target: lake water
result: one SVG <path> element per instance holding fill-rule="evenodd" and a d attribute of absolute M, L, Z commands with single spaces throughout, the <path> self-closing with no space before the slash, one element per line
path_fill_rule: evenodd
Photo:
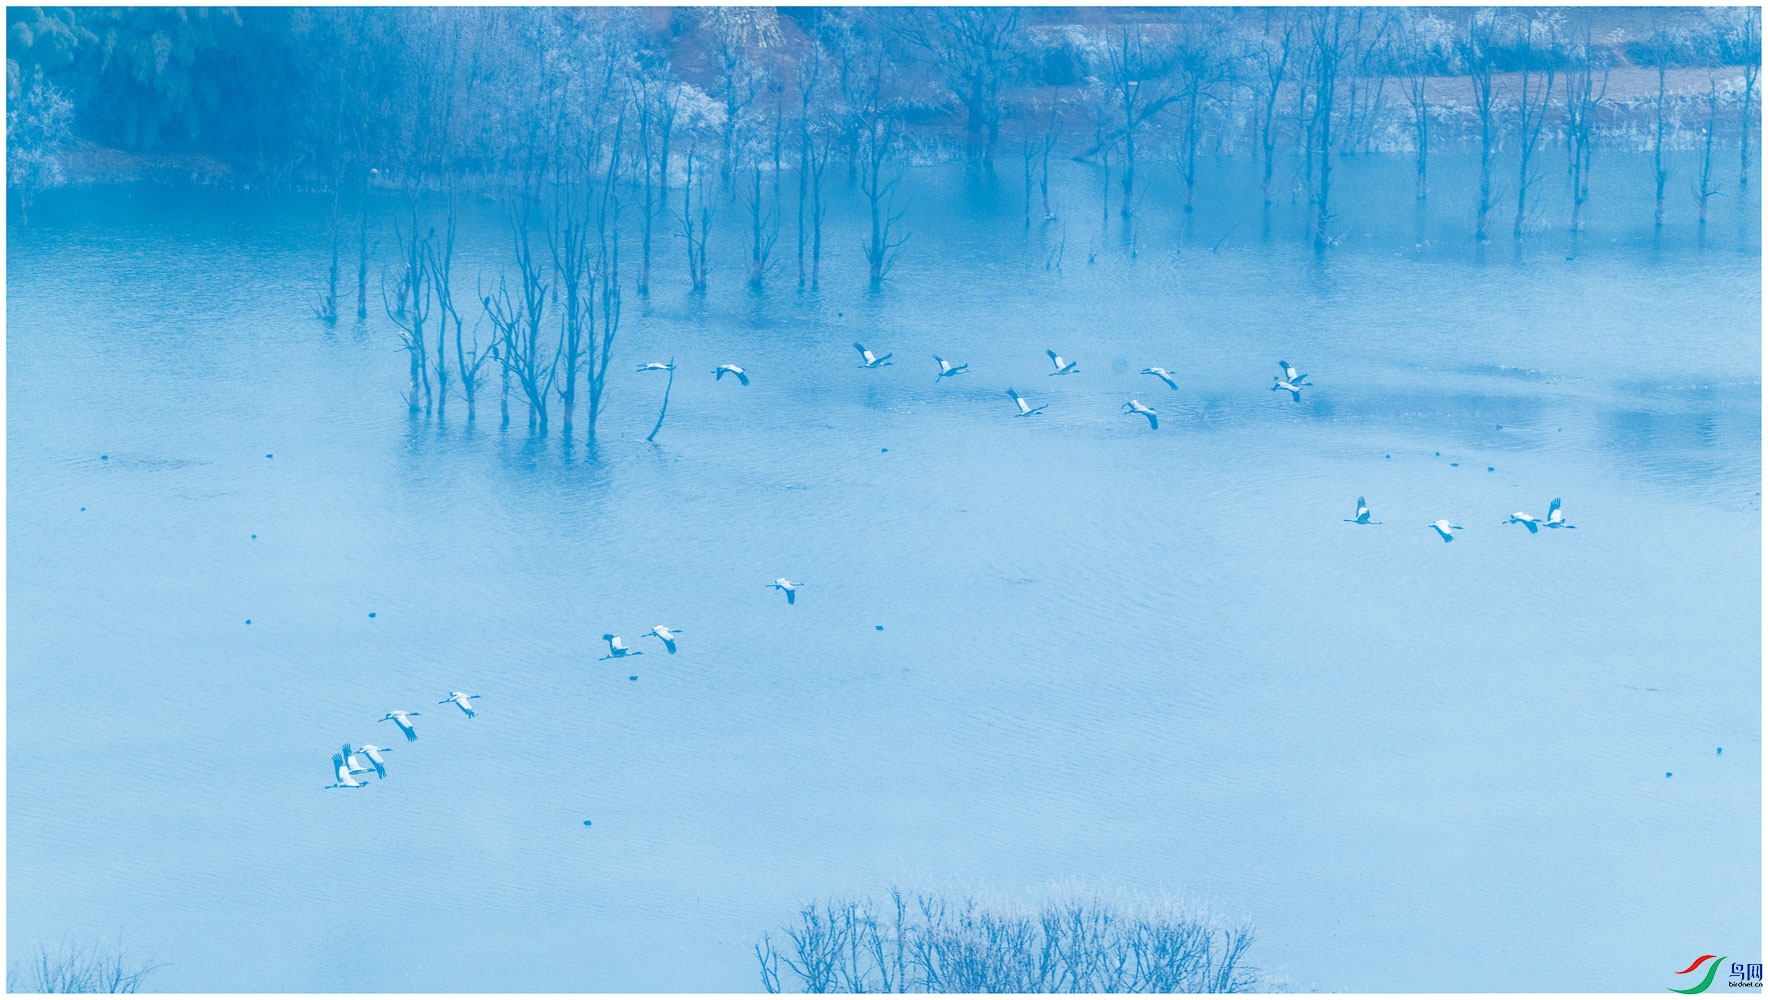
<path fill-rule="evenodd" d="M 1406 162 L 1378 155 L 1342 165 L 1341 245 L 1317 257 L 1288 198 L 1265 217 L 1227 163 L 1211 165 L 1189 222 L 1171 211 L 1170 167 L 1157 166 L 1132 249 L 1115 212 L 1102 228 L 1096 173 L 1060 163 L 1056 223 L 1023 228 L 1016 157 L 992 184 L 951 166 L 910 172 L 912 238 L 882 292 L 866 291 L 855 203 L 839 194 L 821 291 L 794 290 L 788 227 L 773 288 L 748 292 L 737 232 L 715 239 L 711 294 L 688 295 L 679 241 L 662 240 L 651 302 L 629 292 L 597 449 L 498 426 L 494 382 L 477 425 L 407 418 L 404 361 L 385 316 L 328 330 L 309 311 L 325 266 L 325 200 L 241 193 L 96 190 L 53 194 L 7 236 L 7 943 L 12 956 L 67 938 L 112 940 L 168 964 L 150 983 L 169 990 L 757 990 L 753 942 L 825 896 L 943 885 L 1033 901 L 1056 882 L 1180 896 L 1257 926 L 1252 961 L 1299 990 L 1656 990 L 1707 951 L 1753 961 L 1761 940 L 1760 215 L 1756 197 L 1719 199 L 1704 237 L 1674 180 L 1669 226 L 1653 234 L 1646 160 L 1600 156 L 1588 231 L 1567 234 L 1556 165 L 1542 184 L 1540 226 L 1517 250 L 1502 207 L 1484 252 L 1473 249 L 1468 158 L 1438 156 L 1431 201 L 1415 206 Z M 393 744 L 387 780 L 358 793 L 322 789 L 343 741 Z M 462 224 L 467 281 L 502 258 L 496 206 L 479 204 Z M 1499 521 L 1559 496 L 1577 530 L 1530 533 Z M 664 382 L 633 367 L 673 356 L 682 368 L 656 447 L 646 444 Z M 1301 404 L 1268 390 L 1279 357 L 1312 374 Z M 619 632 L 646 655 L 601 663 L 603 632 Z M 378 718 L 394 707 L 421 711 L 415 744 Z M 676 657 L 639 635 L 658 623 L 685 629 Z M 476 720 L 436 701 L 455 689 L 481 694 Z M 1079 375 L 1047 378 L 1046 347 L 1080 362 Z M 1131 394 L 1159 410 L 1159 431 L 1119 409 Z M 781 575 L 806 583 L 795 607 L 765 585 Z M 750 369 L 748 389 L 707 374 L 725 361 Z M 856 338 L 897 364 L 858 371 Z M 1014 420 L 1008 386 L 1049 409 Z M 936 384 L 933 352 L 972 369 Z M 1466 528 L 1447 546 L 1426 525 L 1440 516 Z M 1361 494 L 1382 526 L 1345 524 Z M 1138 370 L 1151 364 L 1177 373 L 1176 393 Z"/>

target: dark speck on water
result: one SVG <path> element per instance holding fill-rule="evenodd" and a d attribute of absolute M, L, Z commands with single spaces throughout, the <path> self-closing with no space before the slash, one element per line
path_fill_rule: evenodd
<path fill-rule="evenodd" d="M 252 620 L 248 619 L 244 621 L 248 625 L 252 624 Z"/>
<path fill-rule="evenodd" d="M 585 827 L 588 827 L 592 825 L 592 821 L 586 820 L 582 822 Z"/>
<path fill-rule="evenodd" d="M 880 625 L 875 625 L 874 628 L 878 631 L 883 631 L 885 626 Z"/>
<path fill-rule="evenodd" d="M 83 512 L 87 510 L 87 508 L 83 506 L 79 510 Z"/>
<path fill-rule="evenodd" d="M 266 457 L 268 459 L 272 459 L 274 454 L 268 453 L 267 452 Z"/>
<path fill-rule="evenodd" d="M 108 455 L 101 455 L 101 460 L 108 460 Z"/>
<path fill-rule="evenodd" d="M 887 453 L 889 449 L 887 448 L 881 448 L 881 453 Z"/>
<path fill-rule="evenodd" d="M 1450 467 L 1458 467 L 1458 463 L 1452 462 Z"/>
<path fill-rule="evenodd" d="M 1722 747 L 1720 748 L 1716 748 L 1716 755 L 1722 755 Z"/>
<path fill-rule="evenodd" d="M 375 612 L 368 613 L 368 617 L 372 619 L 377 617 Z"/>
<path fill-rule="evenodd" d="M 254 540 L 258 537 L 256 534 L 253 534 L 249 537 Z"/>
<path fill-rule="evenodd" d="M 1666 778 L 1668 778 L 1672 777 L 1672 772 L 1666 772 Z"/>
<path fill-rule="evenodd" d="M 635 681 L 639 678 L 635 675 L 629 676 L 629 681 Z"/>
<path fill-rule="evenodd" d="M 1491 472 L 1495 471 L 1494 467 L 1487 466 L 1487 472 Z"/>

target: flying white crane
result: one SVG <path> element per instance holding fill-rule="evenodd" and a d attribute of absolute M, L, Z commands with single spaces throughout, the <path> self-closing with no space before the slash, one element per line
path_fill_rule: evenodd
<path fill-rule="evenodd" d="M 1156 376 L 1174 390 L 1178 389 L 1175 378 L 1169 371 L 1161 367 L 1149 367 L 1141 370 L 1141 374 L 1151 374 Z"/>
<path fill-rule="evenodd" d="M 676 366 L 672 363 L 653 362 L 639 365 L 636 371 L 641 372 L 657 370 L 660 371 L 673 371 Z"/>
<path fill-rule="evenodd" d="M 394 710 L 387 713 L 381 721 L 394 721 L 404 734 L 408 742 L 416 741 L 417 735 L 410 719 L 422 714 L 416 711 Z"/>
<path fill-rule="evenodd" d="M 358 755 L 358 751 L 350 743 L 342 744 L 342 752 L 348 771 L 352 774 L 366 774 L 374 770 L 363 757 Z"/>
<path fill-rule="evenodd" d="M 864 348 L 860 343 L 856 342 L 852 345 L 862 355 L 863 361 L 859 368 L 873 368 L 893 364 L 889 359 L 893 357 L 893 353 L 887 353 L 881 357 L 874 356 L 873 352 Z"/>
<path fill-rule="evenodd" d="M 1357 499 L 1355 516 L 1351 519 L 1345 519 L 1346 523 L 1353 523 L 1361 525 L 1378 524 L 1383 523 L 1370 520 L 1371 514 L 1364 497 L 1360 496 Z"/>
<path fill-rule="evenodd" d="M 1157 429 L 1158 425 L 1156 412 L 1133 398 L 1124 404 L 1124 414 L 1139 414 L 1146 417 L 1152 429 Z"/>
<path fill-rule="evenodd" d="M 469 699 L 476 699 L 482 697 L 476 694 L 470 695 L 457 691 L 451 691 L 448 696 L 437 704 L 455 703 L 462 710 L 469 719 L 474 718 L 476 713 L 470 704 Z"/>
<path fill-rule="evenodd" d="M 373 766 L 378 778 L 385 779 L 385 764 L 384 759 L 381 755 L 386 752 L 391 752 L 391 749 L 369 744 L 356 748 L 357 752 L 367 757 Z"/>
<path fill-rule="evenodd" d="M 621 637 L 609 633 L 603 635 L 603 639 L 608 642 L 610 651 L 608 655 L 600 658 L 604 660 L 624 657 L 630 655 L 642 655 L 642 651 L 631 649 L 625 645 Z"/>
<path fill-rule="evenodd" d="M 744 387 L 750 384 L 749 378 L 744 369 L 734 364 L 723 364 L 714 370 L 715 380 L 721 380 L 727 372 L 735 376 Z"/>
<path fill-rule="evenodd" d="M 968 368 L 967 363 L 954 366 L 938 355 L 932 355 L 940 368 L 937 378 L 944 378 L 966 373 Z"/>
<path fill-rule="evenodd" d="M 1052 350 L 1047 349 L 1046 352 L 1056 370 L 1048 374 L 1052 376 L 1072 374 L 1078 372 L 1077 362 L 1067 362 Z"/>
<path fill-rule="evenodd" d="M 1524 512 L 1519 511 L 1512 514 L 1503 524 L 1523 524 L 1531 534 L 1536 534 L 1540 523 L 1538 518 Z"/>
<path fill-rule="evenodd" d="M 789 604 L 795 604 L 796 589 L 805 584 L 795 583 L 782 576 L 767 586 L 784 592 Z"/>
<path fill-rule="evenodd" d="M 669 654 L 677 653 L 676 640 L 682 630 L 659 625 L 654 627 L 647 635 L 655 636 L 663 642 Z"/>
<path fill-rule="evenodd" d="M 1546 526 L 1553 529 L 1562 528 L 1574 529 L 1576 527 L 1566 522 L 1561 505 L 1561 499 L 1556 497 L 1551 501 Z"/>
<path fill-rule="evenodd" d="M 1022 417 L 1034 415 L 1045 409 L 1050 404 L 1042 404 L 1036 407 L 1032 407 L 1014 390 L 1009 388 L 1006 392 L 1016 403 L 1020 412 L 1015 416 Z"/>
<path fill-rule="evenodd" d="M 1451 524 L 1444 518 L 1433 522 L 1428 526 L 1436 531 L 1445 543 L 1453 541 L 1453 531 L 1465 530 L 1460 526 Z"/>
<path fill-rule="evenodd" d="M 356 780 L 350 772 L 342 754 L 334 753 L 332 757 L 333 766 L 336 779 L 334 784 L 323 786 L 327 788 L 356 788 L 367 787 L 364 783 Z"/>
<path fill-rule="evenodd" d="M 1290 392 L 1294 401 L 1301 402 L 1301 387 L 1313 384 L 1305 380 L 1309 377 L 1305 374 L 1298 374 L 1295 368 L 1285 361 L 1278 362 L 1283 374 L 1275 378 L 1271 391 L 1285 390 Z"/>

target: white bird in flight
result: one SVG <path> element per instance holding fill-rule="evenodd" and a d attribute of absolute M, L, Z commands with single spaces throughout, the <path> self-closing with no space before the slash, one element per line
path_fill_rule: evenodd
<path fill-rule="evenodd" d="M 469 719 L 474 718 L 476 713 L 470 704 L 469 699 L 476 699 L 482 697 L 478 695 L 470 695 L 457 691 L 451 691 L 448 696 L 437 704 L 455 703 L 462 710 Z"/>
<path fill-rule="evenodd" d="M 940 368 L 937 378 L 944 378 L 966 373 L 968 368 L 967 363 L 954 366 L 938 355 L 932 355 Z"/>
<path fill-rule="evenodd" d="M 735 364 L 723 364 L 714 370 L 715 380 L 721 380 L 726 373 L 733 374 L 743 386 L 748 386 L 750 382 L 745 370 Z"/>
<path fill-rule="evenodd" d="M 1014 390 L 1009 388 L 1006 392 L 1016 403 L 1020 412 L 1015 416 L 1022 417 L 1034 415 L 1046 408 L 1050 404 L 1042 404 L 1036 407 L 1032 407 Z"/>
<path fill-rule="evenodd" d="M 356 780 L 349 771 L 348 766 L 343 755 L 338 753 L 333 753 L 332 758 L 336 780 L 334 784 L 323 786 L 327 788 L 357 788 L 366 787 L 364 783 Z"/>
<path fill-rule="evenodd" d="M 1056 370 L 1048 374 L 1052 376 L 1078 373 L 1077 363 L 1066 361 L 1052 350 L 1047 349 L 1046 352 Z"/>
<path fill-rule="evenodd" d="M 789 604 L 795 604 L 795 594 L 797 588 L 804 585 L 800 583 L 795 583 L 782 576 L 767 586 L 784 592 Z"/>
<path fill-rule="evenodd" d="M 862 354 L 863 362 L 860 368 L 874 368 L 892 364 L 890 360 L 894 353 L 887 353 L 881 357 L 874 356 L 873 352 L 864 348 L 860 343 L 856 342 L 852 346 Z"/>
<path fill-rule="evenodd" d="M 342 752 L 348 771 L 352 774 L 365 774 L 375 771 L 363 757 L 358 755 L 358 750 L 346 742 L 342 747 Z"/>
<path fill-rule="evenodd" d="M 1299 374 L 1296 368 L 1285 361 L 1280 360 L 1278 363 L 1283 373 L 1282 380 L 1290 382 L 1298 386 L 1312 384 L 1305 381 L 1309 376 L 1305 374 Z"/>
<path fill-rule="evenodd" d="M 1565 521 L 1563 511 L 1561 507 L 1561 499 L 1556 497 L 1551 502 L 1546 526 L 1550 528 L 1565 528 L 1572 529 L 1576 527 Z"/>
<path fill-rule="evenodd" d="M 1161 367 L 1150 367 L 1142 369 L 1141 373 L 1155 375 L 1174 390 L 1178 389 L 1175 378 L 1169 371 Z"/>
<path fill-rule="evenodd" d="M 1523 524 L 1531 534 L 1536 534 L 1540 523 L 1538 519 L 1524 512 L 1519 511 L 1512 514 L 1503 524 Z"/>
<path fill-rule="evenodd" d="M 652 362 L 644 364 L 638 366 L 637 371 L 642 372 L 655 370 L 664 371 L 673 371 L 676 366 L 672 363 Z"/>
<path fill-rule="evenodd" d="M 1147 418 L 1151 429 L 1157 429 L 1158 425 L 1156 412 L 1133 398 L 1124 404 L 1124 414 L 1140 414 Z"/>
<path fill-rule="evenodd" d="M 677 653 L 676 640 L 682 631 L 659 625 L 654 627 L 647 635 L 655 636 L 663 642 L 669 654 Z"/>
<path fill-rule="evenodd" d="M 1436 531 L 1445 543 L 1453 541 L 1453 531 L 1465 530 L 1460 526 L 1451 524 L 1444 518 L 1433 522 L 1428 526 Z"/>
<path fill-rule="evenodd" d="M 404 734 L 408 742 L 416 741 L 417 735 L 409 718 L 422 714 L 418 712 L 402 710 L 394 710 L 387 713 L 381 721 L 394 721 Z"/>
<path fill-rule="evenodd" d="M 356 748 L 357 752 L 367 757 L 373 766 L 378 778 L 385 778 L 385 765 L 384 758 L 380 755 L 386 752 L 390 752 L 391 748 L 385 748 L 370 744 Z"/>
<path fill-rule="evenodd" d="M 619 636 L 609 633 L 603 635 L 603 639 L 608 642 L 610 653 L 602 658 L 604 660 L 624 657 L 630 655 L 642 655 L 642 651 L 634 650 L 627 647 Z"/>
<path fill-rule="evenodd" d="M 1370 520 L 1371 514 L 1364 497 L 1359 496 L 1357 500 L 1355 517 L 1351 519 L 1345 519 L 1346 523 L 1353 523 L 1361 525 L 1378 524 L 1383 523 Z"/>

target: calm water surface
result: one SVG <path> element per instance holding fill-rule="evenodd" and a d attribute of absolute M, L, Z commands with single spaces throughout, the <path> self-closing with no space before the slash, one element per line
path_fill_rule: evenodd
<path fill-rule="evenodd" d="M 1256 963 L 1306 990 L 1655 990 L 1698 953 L 1744 953 L 1760 942 L 1760 209 L 1729 198 L 1700 237 L 1684 204 L 1654 236 L 1643 162 L 1613 157 L 1588 232 L 1572 238 L 1551 189 L 1528 241 L 1472 248 L 1466 161 L 1440 156 L 1432 201 L 1413 206 L 1406 164 L 1377 157 L 1346 162 L 1341 246 L 1316 258 L 1287 201 L 1264 218 L 1244 190 L 1212 177 L 1187 222 L 1157 187 L 1133 238 L 1100 219 L 1097 176 L 1077 167 L 1057 179 L 1058 222 L 1023 229 L 1016 161 L 993 186 L 948 167 L 911 173 L 913 237 L 883 292 L 865 291 L 853 204 L 837 207 L 822 291 L 796 294 L 789 262 L 765 296 L 741 288 L 740 236 L 725 233 L 708 299 L 687 296 L 678 243 L 662 241 L 653 300 L 629 293 L 598 448 L 498 429 L 494 389 L 479 422 L 409 419 L 399 398 L 405 364 L 385 318 L 326 329 L 308 311 L 326 264 L 320 199 L 140 190 L 61 193 L 8 233 L 7 942 L 13 954 L 66 937 L 108 938 L 169 964 L 152 983 L 171 990 L 754 990 L 752 943 L 815 897 L 947 885 L 1028 899 L 1069 880 L 1186 897 L 1257 925 Z M 393 743 L 388 780 L 360 793 L 327 792 L 329 754 L 343 741 Z M 496 205 L 465 219 L 463 275 L 493 274 L 500 259 Z M 1558 496 L 1578 530 L 1529 534 L 1500 520 Z M 664 382 L 633 364 L 673 356 L 682 366 L 658 446 L 645 444 Z M 1302 404 L 1267 390 L 1279 357 L 1313 374 Z M 656 623 L 685 629 L 677 657 L 635 637 Z M 597 662 L 607 630 L 647 651 L 620 664 Z M 416 744 L 376 719 L 393 707 L 420 710 Z M 852 340 L 897 355 L 894 367 L 857 371 Z M 475 721 L 436 701 L 453 688 L 483 694 Z M 1131 394 L 1160 411 L 1159 432 L 1118 410 Z M 1048 379 L 1045 347 L 1080 361 L 1080 375 Z M 781 574 L 807 583 L 795 608 L 764 585 Z M 754 373 L 747 390 L 706 374 L 725 361 Z M 1008 385 L 1049 410 L 1013 420 Z M 936 385 L 934 351 L 973 370 Z M 1343 524 L 1361 493 L 1383 526 Z M 1424 526 L 1440 516 L 1467 529 L 1449 546 Z M 1138 371 L 1150 364 L 1178 373 L 1177 393 Z"/>

